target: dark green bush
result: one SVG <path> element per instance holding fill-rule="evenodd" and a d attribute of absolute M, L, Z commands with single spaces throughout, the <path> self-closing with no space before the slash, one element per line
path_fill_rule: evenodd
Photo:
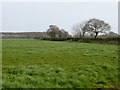
<path fill-rule="evenodd" d="M 42 40 L 56 41 L 64 41 L 77 42 L 81 42 L 90 43 L 94 43 L 107 44 L 118 44 L 116 45 L 120 44 L 119 41 L 120 43 L 120 38 L 119 37 L 117 38 L 93 38 L 87 37 L 84 37 L 80 38 L 43 38 Z M 36 38 L 34 39 L 38 39 L 40 38 Z"/>

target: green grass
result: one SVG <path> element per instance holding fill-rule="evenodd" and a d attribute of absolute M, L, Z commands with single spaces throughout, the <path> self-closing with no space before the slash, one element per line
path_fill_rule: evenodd
<path fill-rule="evenodd" d="M 2 39 L 0 39 L 0 89 L 2 89 Z"/>
<path fill-rule="evenodd" d="M 99 44 L 89 43 L 66 42 L 42 41 L 38 40 L 26 39 L 3 39 L 2 42 L 2 59 L 3 71 L 2 69 L 3 75 L 3 88 L 76 88 L 118 88 L 118 46 L 116 45 Z"/>

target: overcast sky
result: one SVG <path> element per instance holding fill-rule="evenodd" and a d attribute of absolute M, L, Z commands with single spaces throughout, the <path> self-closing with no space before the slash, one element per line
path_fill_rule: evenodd
<path fill-rule="evenodd" d="M 72 26 L 77 23 L 79 23 L 83 21 L 88 20 L 92 18 L 95 18 L 103 20 L 111 25 L 113 31 L 117 33 L 118 31 L 118 9 L 117 2 L 25 2 L 17 2 L 19 3 L 12 2 L 2 3 L 2 7 L 0 4 L 0 8 L 2 11 L 2 32 L 33 32 L 46 31 L 49 27 L 49 25 L 53 24 L 58 26 L 59 27 L 64 29 L 70 33 L 71 33 Z"/>

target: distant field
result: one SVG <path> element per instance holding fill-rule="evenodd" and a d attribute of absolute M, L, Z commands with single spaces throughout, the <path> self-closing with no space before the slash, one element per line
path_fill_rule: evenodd
<path fill-rule="evenodd" d="M 27 39 L 3 39 L 2 42 L 2 61 L 3 69 L 2 67 L 3 77 L 3 88 L 100 88 L 98 87 L 105 88 L 118 88 L 118 46 L 116 45 L 98 44 L 90 43 L 86 43 L 70 42 L 46 41 Z"/>

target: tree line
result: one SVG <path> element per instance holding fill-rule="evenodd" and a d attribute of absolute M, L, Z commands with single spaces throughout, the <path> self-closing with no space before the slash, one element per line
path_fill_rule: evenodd
<path fill-rule="evenodd" d="M 107 33 L 109 33 L 111 29 L 111 26 L 107 23 L 105 21 L 94 18 L 92 19 L 87 20 L 89 21 L 85 21 L 81 23 L 76 23 L 78 24 L 73 25 L 72 29 L 73 33 L 73 37 L 82 38 L 80 37 L 85 37 L 86 34 L 92 37 L 97 38 L 98 34 L 101 33 L 105 35 L 107 35 Z M 50 25 L 48 31 L 47 29 L 47 34 L 52 38 L 59 38 L 64 37 L 62 38 L 69 37 L 68 31 L 67 33 L 64 29 L 58 29 L 60 28 L 55 25 Z"/>
<path fill-rule="evenodd" d="M 41 39 L 45 37 L 47 38 L 48 36 L 46 32 L 2 32 L 1 37 L 4 38 L 29 38 L 38 39 L 36 38 Z"/>
<path fill-rule="evenodd" d="M 49 38 L 53 39 L 58 38 L 65 38 L 63 39 L 70 38 L 79 38 L 86 37 L 86 35 L 90 35 L 88 36 L 91 37 L 97 38 L 99 34 L 100 33 L 104 33 L 106 35 L 109 31 L 110 33 L 111 27 L 108 23 L 105 22 L 105 21 L 94 18 L 90 19 L 86 21 L 80 22 L 82 23 L 78 23 L 74 25 L 73 25 L 72 29 L 73 33 L 72 32 L 73 36 L 69 34 L 66 30 L 62 29 L 61 29 L 56 25 L 50 25 L 48 29 L 47 28 L 46 32 L 18 32 L 20 33 L 6 32 L 8 33 L 3 32 L 1 35 L 2 38 L 33 38 L 38 39 Z"/>

